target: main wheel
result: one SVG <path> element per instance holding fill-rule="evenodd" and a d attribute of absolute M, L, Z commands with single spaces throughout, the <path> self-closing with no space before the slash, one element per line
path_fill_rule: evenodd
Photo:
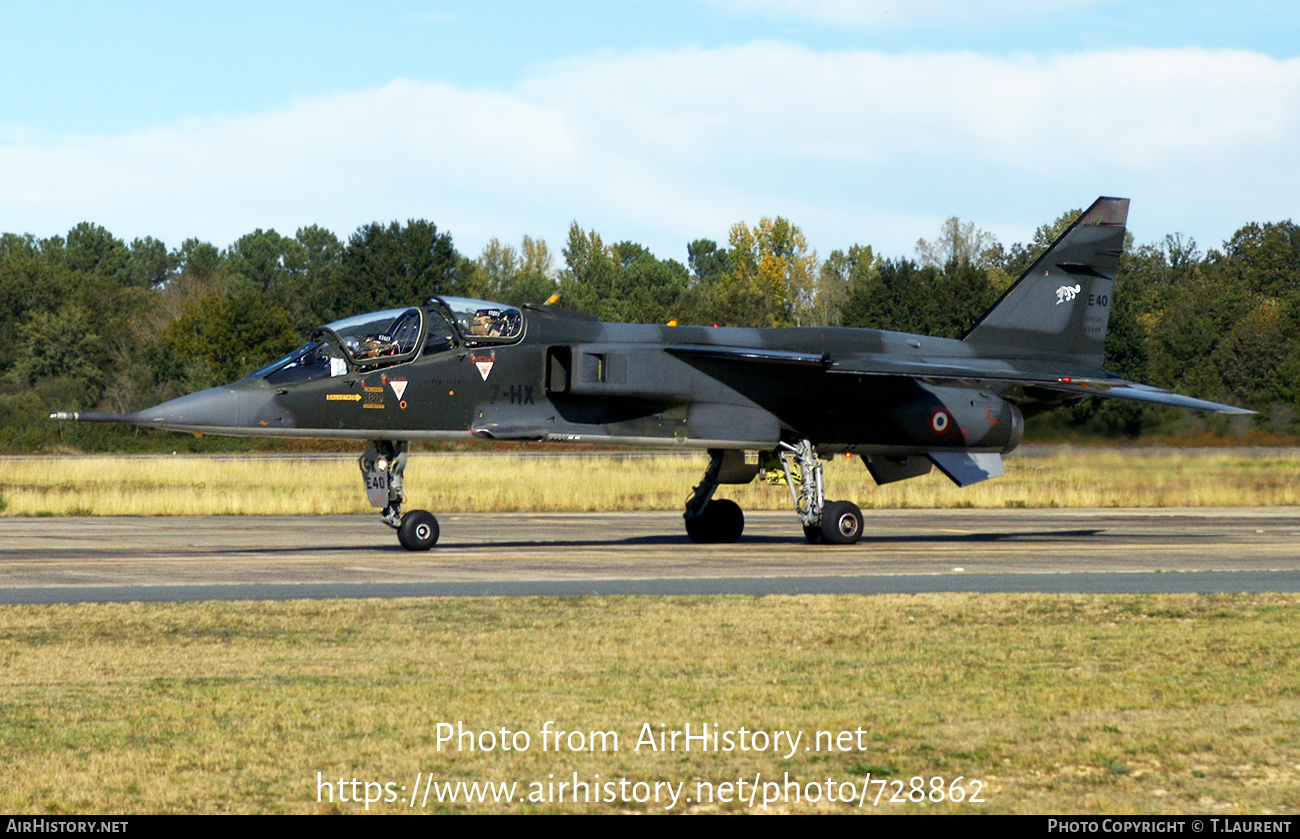
<path fill-rule="evenodd" d="M 398 531 L 399 542 L 407 549 L 413 551 L 427 551 L 435 545 L 440 535 L 440 530 L 436 519 L 431 513 L 421 510 L 415 510 L 403 515 Z"/>
<path fill-rule="evenodd" d="M 728 499 L 721 499 L 709 502 L 698 516 L 687 518 L 685 522 L 688 536 L 694 543 L 736 543 L 743 533 L 744 523 L 744 515 L 738 504 Z"/>
<path fill-rule="evenodd" d="M 824 541 L 833 544 L 854 544 L 862 537 L 863 521 L 861 510 L 854 503 L 847 501 L 834 501 L 826 504 L 823 510 L 820 530 Z"/>
<path fill-rule="evenodd" d="M 825 542 L 820 525 L 804 525 L 803 530 L 806 540 L 811 544 L 820 544 Z"/>

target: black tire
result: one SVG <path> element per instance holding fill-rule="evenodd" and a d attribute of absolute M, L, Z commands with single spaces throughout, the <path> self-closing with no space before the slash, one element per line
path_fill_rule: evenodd
<path fill-rule="evenodd" d="M 716 541 L 720 543 L 733 543 L 738 542 L 744 531 L 744 513 L 736 502 L 726 499 L 711 502 L 706 510 L 712 508 L 712 514 L 716 519 L 715 530 L 717 537 Z"/>
<path fill-rule="evenodd" d="M 413 551 L 427 551 L 435 545 L 440 535 L 440 530 L 437 520 L 431 513 L 421 510 L 407 512 L 402 518 L 398 530 L 399 542 L 407 549 Z"/>
<path fill-rule="evenodd" d="M 728 499 L 722 499 L 709 502 L 698 516 L 687 518 L 685 522 L 688 536 L 694 542 L 703 544 L 718 543 L 734 543 L 740 539 L 744 528 L 744 515 L 738 504 Z"/>
<path fill-rule="evenodd" d="M 811 544 L 820 544 L 824 542 L 824 538 L 821 529 L 820 525 L 804 525 L 803 530 L 806 540 Z"/>
<path fill-rule="evenodd" d="M 860 539 L 863 531 L 863 518 L 860 508 L 852 502 L 846 501 L 828 502 L 824 507 L 820 529 L 824 542 L 832 544 L 854 544 Z"/>

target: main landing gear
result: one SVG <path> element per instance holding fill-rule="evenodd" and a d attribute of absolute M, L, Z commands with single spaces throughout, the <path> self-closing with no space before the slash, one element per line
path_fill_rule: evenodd
<path fill-rule="evenodd" d="M 742 451 L 710 449 L 710 463 L 700 484 L 696 486 L 686 504 L 685 521 L 688 536 L 696 543 L 722 543 L 738 541 L 743 531 L 744 517 L 740 507 L 731 500 L 710 500 L 720 483 L 748 483 L 760 469 L 783 473 L 807 540 L 813 544 L 853 544 L 860 540 L 863 530 L 863 519 L 860 507 L 849 501 L 829 501 L 825 500 L 821 461 L 812 442 L 805 439 L 792 444 L 783 441 L 775 452 L 769 452 L 761 465 L 745 466 Z"/>
<path fill-rule="evenodd" d="M 711 500 L 718 485 L 723 482 L 732 483 L 737 481 L 725 473 L 734 467 L 738 457 L 743 468 L 743 453 L 717 449 L 710 449 L 711 460 L 701 483 L 695 487 L 686 505 L 685 524 L 689 538 L 695 543 L 733 543 L 739 540 L 744 528 L 744 515 L 739 505 L 729 499 Z"/>
<path fill-rule="evenodd" d="M 373 506 L 382 508 L 381 521 L 398 531 L 399 542 L 408 550 L 424 551 L 434 547 L 439 537 L 439 526 L 435 517 L 427 511 L 416 510 L 401 514 L 401 506 L 404 500 L 403 474 L 407 459 L 408 444 L 403 441 L 373 440 L 359 460 L 359 465 L 365 481 L 369 500 Z"/>
<path fill-rule="evenodd" d="M 861 538 L 863 527 L 863 516 L 857 505 L 849 501 L 826 501 L 825 496 L 821 462 L 813 444 L 805 439 L 793 444 L 782 442 L 778 453 L 797 514 L 800 518 L 807 541 L 812 544 L 854 544 Z"/>

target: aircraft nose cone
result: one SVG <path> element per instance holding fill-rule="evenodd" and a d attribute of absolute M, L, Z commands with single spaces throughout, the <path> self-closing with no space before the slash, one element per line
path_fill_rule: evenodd
<path fill-rule="evenodd" d="M 136 421 L 145 425 L 186 430 L 196 430 L 244 427 L 249 424 L 251 402 L 260 402 L 259 396 L 265 398 L 265 394 L 253 394 L 236 387 L 224 386 L 202 391 L 184 396 L 136 413 Z"/>

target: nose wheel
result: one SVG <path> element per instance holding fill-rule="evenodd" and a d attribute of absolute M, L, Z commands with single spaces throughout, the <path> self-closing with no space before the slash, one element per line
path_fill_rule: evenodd
<path fill-rule="evenodd" d="M 413 551 L 427 551 L 435 545 L 439 537 L 440 529 L 436 519 L 431 513 L 423 510 L 415 510 L 407 513 L 401 517 L 398 533 L 399 542 L 407 549 Z"/>

